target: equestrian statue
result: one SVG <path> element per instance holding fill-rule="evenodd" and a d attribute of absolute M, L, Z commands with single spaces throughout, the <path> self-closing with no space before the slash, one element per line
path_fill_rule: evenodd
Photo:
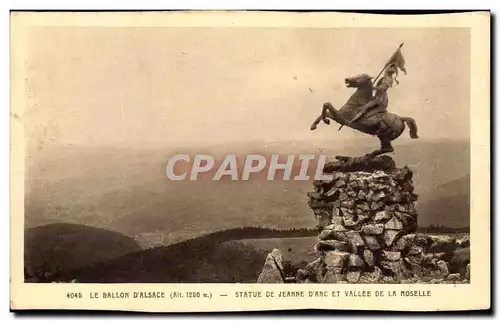
<path fill-rule="evenodd" d="M 375 80 L 370 76 L 366 74 L 362 74 L 352 77 L 346 78 L 345 83 L 348 88 L 356 88 L 356 90 L 350 97 L 346 103 L 337 111 L 330 102 L 323 103 L 322 113 L 313 123 L 309 129 L 314 130 L 321 121 L 328 125 L 330 124 L 330 118 L 341 125 L 340 130 L 344 125 L 364 133 L 377 136 L 379 138 L 381 145 L 380 149 L 373 151 L 365 156 L 373 157 L 394 151 L 391 142 L 399 137 L 405 129 L 406 124 L 409 127 L 410 137 L 414 139 L 418 138 L 416 121 L 410 117 L 404 117 L 387 111 L 389 102 L 387 93 L 388 89 L 392 87 L 394 81 L 399 84 L 397 78 L 399 69 L 406 74 L 405 61 L 401 52 L 402 43 L 385 65 Z M 377 79 L 384 73 L 381 79 L 377 83 Z"/>

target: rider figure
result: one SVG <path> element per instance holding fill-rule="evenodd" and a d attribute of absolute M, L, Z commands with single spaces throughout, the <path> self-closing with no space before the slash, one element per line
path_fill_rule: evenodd
<path fill-rule="evenodd" d="M 392 87 L 394 79 L 392 75 L 397 74 L 397 67 L 394 65 L 389 65 L 386 69 L 383 78 L 378 81 L 375 87 L 375 94 L 369 102 L 362 107 L 360 111 L 349 123 L 353 123 L 360 119 L 369 111 L 374 112 L 373 114 L 386 113 L 388 105 L 388 101 L 387 90 Z"/>

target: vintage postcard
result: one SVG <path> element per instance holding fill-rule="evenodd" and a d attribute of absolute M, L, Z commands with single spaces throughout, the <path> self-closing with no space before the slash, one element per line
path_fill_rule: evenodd
<path fill-rule="evenodd" d="M 320 12 L 11 12 L 11 309 L 79 309 L 160 312 L 208 312 L 312 309 L 418 311 L 489 309 L 490 301 L 490 12 L 473 12 L 448 14 L 402 15 Z"/>

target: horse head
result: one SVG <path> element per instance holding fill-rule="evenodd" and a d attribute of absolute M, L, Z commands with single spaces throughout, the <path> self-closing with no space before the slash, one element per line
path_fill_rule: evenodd
<path fill-rule="evenodd" d="M 347 78 L 345 80 L 346 87 L 351 88 L 356 88 L 356 90 L 350 97 L 346 103 L 341 109 L 341 111 L 348 111 L 348 118 L 352 117 L 358 113 L 358 109 L 363 105 L 367 103 L 371 99 L 373 94 L 373 90 L 372 77 L 366 74 L 359 74 L 359 75 Z"/>
<path fill-rule="evenodd" d="M 345 82 L 347 88 L 353 88 L 372 87 L 372 79 L 374 78 L 366 74 L 359 74 L 359 75 L 351 77 L 345 78 Z"/>

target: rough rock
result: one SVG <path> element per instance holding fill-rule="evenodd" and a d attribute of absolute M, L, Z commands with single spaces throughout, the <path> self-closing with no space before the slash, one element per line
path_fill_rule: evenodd
<path fill-rule="evenodd" d="M 344 187 L 346 186 L 346 182 L 343 180 L 338 180 L 337 182 L 336 180 L 335 187 L 340 188 Z"/>
<path fill-rule="evenodd" d="M 316 270 L 321 264 L 321 259 L 319 258 L 314 261 L 308 264 L 307 263 L 306 269 L 312 271 L 316 271 Z"/>
<path fill-rule="evenodd" d="M 430 252 L 452 252 L 460 248 L 460 245 L 456 238 L 449 236 L 428 236 L 432 241 L 428 247 L 427 250 Z"/>
<path fill-rule="evenodd" d="M 365 216 L 365 211 L 364 211 L 358 207 L 355 210 L 354 208 L 355 214 L 355 215 L 360 216 Z M 366 220 L 368 217 L 369 216 L 366 216 Z"/>
<path fill-rule="evenodd" d="M 398 220 L 403 224 L 401 225 L 405 227 L 409 226 L 413 226 L 416 225 L 416 219 L 412 216 L 411 216 L 406 213 L 395 211 L 395 215 Z"/>
<path fill-rule="evenodd" d="M 316 250 L 319 251 L 332 250 L 336 250 L 346 252 L 348 252 L 350 249 L 349 243 L 336 240 L 320 240 L 316 245 Z"/>
<path fill-rule="evenodd" d="M 396 205 L 394 204 L 386 204 L 384 210 L 388 211 L 392 213 L 394 213 L 396 210 Z"/>
<path fill-rule="evenodd" d="M 386 210 L 382 210 L 382 211 L 377 212 L 374 218 L 373 217 L 373 221 L 378 222 L 387 222 L 392 216 L 390 212 Z"/>
<path fill-rule="evenodd" d="M 336 211 L 335 215 L 332 216 L 330 224 L 335 225 L 343 225 L 343 219 Z M 327 227 L 324 228 L 328 228 L 328 225 Z"/>
<path fill-rule="evenodd" d="M 397 218 L 393 217 L 385 224 L 384 228 L 386 229 L 393 230 L 402 230 L 403 228 L 403 224 Z"/>
<path fill-rule="evenodd" d="M 340 207 L 340 210 L 342 214 L 344 217 L 344 226 L 345 224 L 346 219 L 345 217 L 346 215 L 350 215 L 354 214 L 354 210 L 351 208 L 342 207 L 341 209 Z"/>
<path fill-rule="evenodd" d="M 465 278 L 469 280 L 470 280 L 471 274 L 471 268 L 469 263 L 466 267 Z"/>
<path fill-rule="evenodd" d="M 411 272 L 413 276 L 411 277 L 418 279 L 418 276 L 422 276 L 424 271 L 423 272 L 424 269 L 419 260 L 417 259 L 405 257 L 406 258 L 402 258 L 402 260 L 404 264 Z"/>
<path fill-rule="evenodd" d="M 407 255 L 412 256 L 420 256 L 424 254 L 422 247 L 418 246 L 410 246 L 408 250 Z"/>
<path fill-rule="evenodd" d="M 437 263 L 437 266 L 442 276 L 445 277 L 449 275 L 449 270 L 447 265 L 445 261 L 441 260 L 440 259 Z"/>
<path fill-rule="evenodd" d="M 399 234 L 399 231 L 393 230 L 386 230 L 384 233 L 383 237 L 384 243 L 387 247 L 391 247 L 397 238 Z"/>
<path fill-rule="evenodd" d="M 344 216 L 344 226 L 348 227 L 346 228 L 355 229 L 352 227 L 354 227 L 361 224 L 359 216 L 356 215 L 346 214 Z"/>
<path fill-rule="evenodd" d="M 432 264 L 433 256 L 432 254 L 426 254 L 421 256 L 420 264 L 423 266 L 430 266 Z"/>
<path fill-rule="evenodd" d="M 364 263 L 362 259 L 359 255 L 354 254 L 350 253 L 352 254 L 349 254 L 348 263 L 348 267 L 352 268 L 352 267 L 356 268 L 360 268 L 364 266 Z"/>
<path fill-rule="evenodd" d="M 336 200 L 338 197 L 340 193 L 340 190 L 335 188 L 336 187 L 332 187 L 332 188 L 328 190 L 325 194 L 325 198 L 328 200 Z"/>
<path fill-rule="evenodd" d="M 376 211 L 382 209 L 384 209 L 384 203 L 380 201 L 379 202 L 375 202 L 375 201 L 370 204 L 370 206 L 371 210 Z"/>
<path fill-rule="evenodd" d="M 348 271 L 346 275 L 346 278 L 349 283 L 357 283 L 359 281 L 361 274 L 362 273 L 358 270 L 354 271 Z"/>
<path fill-rule="evenodd" d="M 329 238 L 333 232 L 333 230 L 325 229 L 324 228 L 318 236 L 318 239 L 321 240 L 325 240 L 329 239 Z"/>
<path fill-rule="evenodd" d="M 350 181 L 347 186 L 348 186 L 349 189 L 354 190 L 358 189 L 358 182 L 354 179 L 355 180 L 350 180 Z"/>
<path fill-rule="evenodd" d="M 399 261 L 401 258 L 401 253 L 399 252 L 393 251 L 389 251 L 383 250 L 382 253 L 382 257 L 384 260 L 391 261 Z"/>
<path fill-rule="evenodd" d="M 348 209 L 352 209 L 355 208 L 355 201 L 353 200 L 346 200 L 341 203 L 342 206 Z"/>
<path fill-rule="evenodd" d="M 362 233 L 366 234 L 367 235 L 379 235 L 383 233 L 384 231 L 384 225 L 382 224 L 367 224 L 362 227 Z"/>
<path fill-rule="evenodd" d="M 325 262 L 327 269 L 334 267 L 345 267 L 345 265 L 348 259 L 349 255 L 349 253 L 341 251 L 329 251 L 325 253 L 324 263 Z"/>
<path fill-rule="evenodd" d="M 409 208 L 402 204 L 398 204 L 396 207 L 396 209 L 400 212 L 408 212 Z"/>
<path fill-rule="evenodd" d="M 335 225 L 333 229 L 332 230 L 336 232 L 344 232 L 348 231 L 348 228 L 344 227 L 344 225 Z"/>
<path fill-rule="evenodd" d="M 381 267 L 389 271 L 395 277 L 398 282 L 407 275 L 407 272 L 404 264 L 402 260 L 398 260 L 400 261 L 381 261 Z"/>
<path fill-rule="evenodd" d="M 359 204 L 358 202 L 357 207 L 363 211 L 368 212 L 372 211 L 371 210 L 371 209 L 368 203 L 364 202 L 360 203 Z"/>
<path fill-rule="evenodd" d="M 328 209 L 322 208 L 317 209 L 315 208 L 310 204 L 310 206 L 313 210 L 316 219 L 317 225 L 319 228 L 323 228 L 331 223 L 332 214 L 331 213 Z"/>
<path fill-rule="evenodd" d="M 440 260 L 446 257 L 447 253 L 443 252 L 438 252 L 440 253 L 435 253 L 433 254 L 433 258 Z"/>
<path fill-rule="evenodd" d="M 455 273 L 447 275 L 446 280 L 453 281 L 457 281 L 461 279 L 461 277 L 459 273 Z"/>
<path fill-rule="evenodd" d="M 356 191 L 352 190 L 351 190 L 347 192 L 348 197 L 355 198 L 357 197 L 358 193 Z"/>
<path fill-rule="evenodd" d="M 470 247 L 470 237 L 468 236 L 466 236 L 462 238 L 458 240 L 457 239 L 458 246 L 462 248 L 469 247 Z"/>
<path fill-rule="evenodd" d="M 403 251 L 407 249 L 414 244 L 415 236 L 417 235 L 413 234 L 407 234 L 409 235 L 405 235 L 398 239 L 393 248 L 391 249 L 398 251 Z"/>
<path fill-rule="evenodd" d="M 334 271 L 330 271 L 330 270 L 326 272 L 323 278 L 322 283 L 326 283 L 324 284 L 331 283 L 338 283 L 344 280 L 344 276 L 340 273 Z"/>
<path fill-rule="evenodd" d="M 314 276 L 314 280 L 317 282 L 322 282 L 327 271 L 326 265 L 325 263 L 321 263 L 321 265 L 318 265 L 313 276 Z"/>
<path fill-rule="evenodd" d="M 343 232 L 341 231 L 332 231 L 328 239 L 341 241 L 345 242 L 349 242 L 349 240 L 346 234 L 350 232 L 348 231 Z"/>
<path fill-rule="evenodd" d="M 351 246 L 352 249 L 356 249 L 356 251 L 358 247 L 362 247 L 365 246 L 365 243 L 359 232 L 354 231 L 349 231 L 345 233 L 347 240 Z"/>
<path fill-rule="evenodd" d="M 373 195 L 372 200 L 376 202 L 380 201 L 381 200 L 386 197 L 385 193 L 383 191 L 379 191 L 379 192 Z"/>
<path fill-rule="evenodd" d="M 365 262 L 368 266 L 372 267 L 375 265 L 375 261 L 373 252 L 371 250 L 367 249 L 365 249 L 363 253 L 364 260 Z"/>
<path fill-rule="evenodd" d="M 365 243 L 369 250 L 378 250 L 381 248 L 380 244 L 375 236 L 369 235 L 365 235 L 364 237 Z"/>
<path fill-rule="evenodd" d="M 262 270 L 257 280 L 257 283 L 284 283 L 283 264 L 283 258 L 281 253 L 278 249 L 274 249 L 267 257 Z"/>
<path fill-rule="evenodd" d="M 379 282 L 382 278 L 383 274 L 380 268 L 376 266 L 375 266 L 372 272 L 367 272 L 363 274 L 363 276 L 369 284 L 370 283 L 375 283 Z"/>
<path fill-rule="evenodd" d="M 295 280 L 300 283 L 301 282 L 306 281 L 304 280 L 308 279 L 309 273 L 307 270 L 302 269 L 298 269 L 295 276 Z"/>
<path fill-rule="evenodd" d="M 417 235 L 415 235 L 415 237 L 413 241 L 414 244 L 420 246 L 424 249 L 426 250 L 429 248 L 433 241 L 432 240 L 429 236 Z"/>

